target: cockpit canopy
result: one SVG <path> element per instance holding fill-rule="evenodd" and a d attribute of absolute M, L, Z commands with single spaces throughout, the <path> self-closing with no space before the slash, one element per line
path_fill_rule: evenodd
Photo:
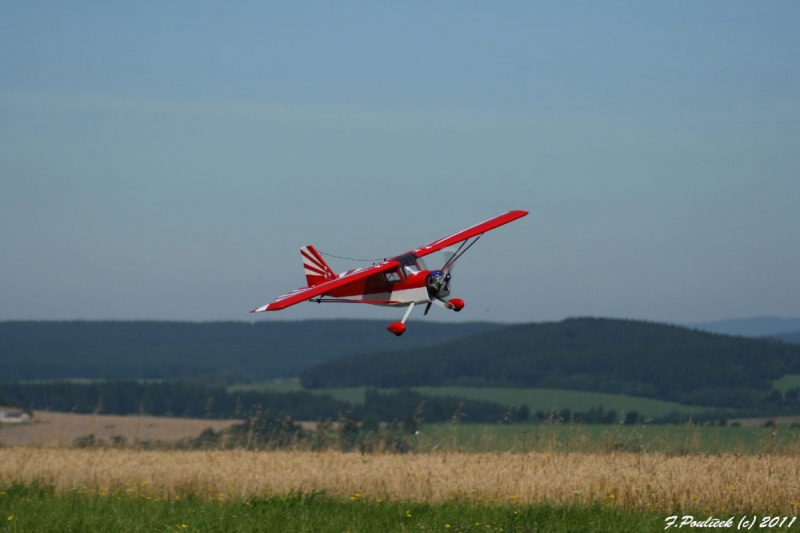
<path fill-rule="evenodd" d="M 427 269 L 424 260 L 414 254 L 409 253 L 402 256 L 398 256 L 394 258 L 400 263 L 404 271 L 408 274 L 414 274 Z"/>

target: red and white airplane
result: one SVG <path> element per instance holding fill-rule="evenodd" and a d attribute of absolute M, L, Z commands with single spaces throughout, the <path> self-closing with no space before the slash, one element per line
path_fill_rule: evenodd
<path fill-rule="evenodd" d="M 406 329 L 405 322 L 416 304 L 426 304 L 425 316 L 433 303 L 458 312 L 465 306 L 463 299 L 449 298 L 452 267 L 461 256 L 486 232 L 526 216 L 528 211 L 515 210 L 495 217 L 456 233 L 400 255 L 366 267 L 348 271 L 337 276 L 311 244 L 300 249 L 308 286 L 300 288 L 278 298 L 270 304 L 255 309 L 250 312 L 277 311 L 304 301 L 358 303 L 397 307 L 408 307 L 401 321 L 390 324 L 387 329 L 399 337 Z M 424 263 L 422 257 L 461 243 L 450 255 L 439 270 L 429 270 Z"/>

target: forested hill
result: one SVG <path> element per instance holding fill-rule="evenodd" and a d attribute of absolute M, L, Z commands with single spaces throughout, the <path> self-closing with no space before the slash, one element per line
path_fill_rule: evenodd
<path fill-rule="evenodd" d="M 301 382 L 305 388 L 355 386 L 361 385 L 387 387 L 433 386 L 458 384 L 543 387 L 614 392 L 705 405 L 735 405 L 738 401 L 750 405 L 772 388 L 770 381 L 789 373 L 800 373 L 800 346 L 771 341 L 719 335 L 674 326 L 636 321 L 586 318 L 577 318 L 555 323 L 516 325 L 459 339 L 434 347 L 349 357 L 321 364 L 302 373 Z"/>
<path fill-rule="evenodd" d="M 402 342 L 403 347 L 421 347 L 442 343 L 459 337 L 502 327 L 498 324 L 484 323 L 447 324 L 431 322 L 415 322 L 401 339 L 387 333 L 385 321 L 344 320 L 318 320 L 283 322 L 274 321 L 253 323 L 239 322 L 185 323 L 180 322 L 24 321 L 0 321 L 0 380 L 80 378 L 103 379 L 166 379 L 188 377 L 225 375 L 237 379 L 247 378 L 260 379 L 297 376 L 302 370 L 325 360 L 355 354 L 390 350 Z"/>
<path fill-rule="evenodd" d="M 784 342 L 796 344 L 800 344 L 800 331 L 797 332 L 783 333 L 771 336 L 773 338 Z"/>

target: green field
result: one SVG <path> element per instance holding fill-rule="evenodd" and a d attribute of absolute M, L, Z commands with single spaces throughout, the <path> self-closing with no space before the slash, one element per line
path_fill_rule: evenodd
<path fill-rule="evenodd" d="M 0 487 L 0 531 L 10 533 L 25 532 L 110 533 L 143 531 L 164 532 L 263 532 L 366 533 L 396 531 L 457 532 L 538 532 L 655 532 L 664 530 L 665 515 L 649 512 L 620 510 L 611 505 L 599 504 L 589 507 L 561 507 L 455 502 L 436 504 L 416 504 L 392 501 L 365 501 L 354 495 L 348 500 L 335 499 L 320 493 L 302 494 L 241 501 L 208 501 L 197 497 L 167 500 L 121 494 L 99 495 L 77 491 L 59 496 L 46 487 L 31 486 Z"/>
<path fill-rule="evenodd" d="M 528 406 L 532 413 L 539 411 L 547 413 L 564 409 L 582 412 L 601 406 L 608 410 L 614 410 L 619 413 L 635 411 L 644 417 L 657 417 L 673 412 L 687 413 L 698 412 L 702 409 L 676 403 L 608 393 L 545 389 L 477 387 L 416 387 L 412 389 L 424 395 L 437 396 L 447 396 L 492 402 L 507 406 Z M 254 385 L 238 385 L 230 388 L 231 393 L 238 390 L 245 391 L 295 392 L 304 390 L 297 379 L 285 379 Z M 318 394 L 328 394 L 339 400 L 346 401 L 356 404 L 363 404 L 366 387 L 353 387 L 349 388 L 313 389 L 308 391 Z M 386 391 L 392 391 L 397 389 L 382 389 Z"/>
<path fill-rule="evenodd" d="M 471 452 L 505 452 L 554 451 L 591 453 L 613 451 L 662 452 L 676 455 L 734 453 L 738 454 L 793 453 L 800 451 L 800 429 L 782 426 L 775 429 L 759 427 L 730 427 L 687 425 L 619 425 L 543 424 L 539 425 L 457 424 L 432 424 L 422 426 L 416 438 L 417 451 L 452 450 Z"/>
<path fill-rule="evenodd" d="M 780 379 L 773 382 L 773 387 L 783 393 L 790 389 L 796 388 L 800 388 L 800 375 L 787 375 Z"/>

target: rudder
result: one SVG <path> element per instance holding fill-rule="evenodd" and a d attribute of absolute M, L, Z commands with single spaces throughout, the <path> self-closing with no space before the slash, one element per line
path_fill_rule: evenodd
<path fill-rule="evenodd" d="M 307 281 L 309 287 L 315 286 L 332 279 L 335 279 L 337 276 L 313 246 L 309 245 L 300 248 L 304 271 Z"/>

